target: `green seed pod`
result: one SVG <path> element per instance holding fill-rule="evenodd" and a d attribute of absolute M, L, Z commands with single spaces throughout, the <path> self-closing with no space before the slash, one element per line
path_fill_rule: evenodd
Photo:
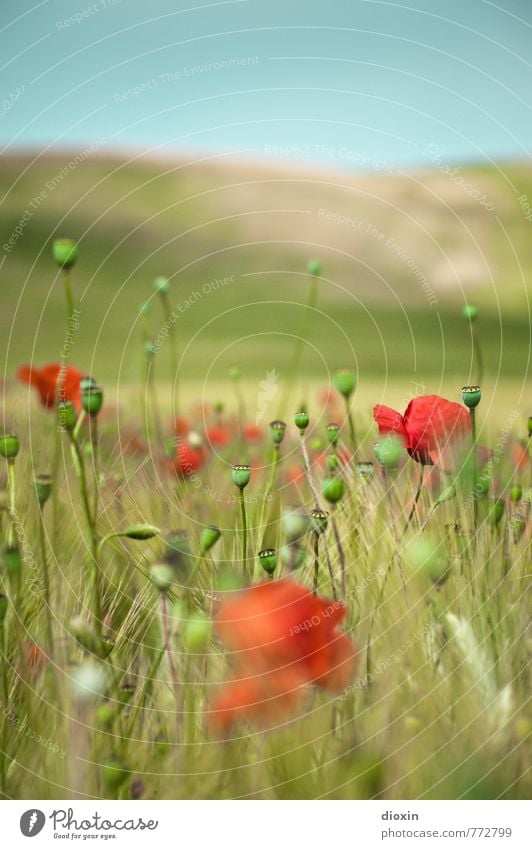
<path fill-rule="evenodd" d="M 136 525 L 131 526 L 119 535 L 135 540 L 142 541 L 149 540 L 157 536 L 161 533 L 160 529 L 154 525 L 141 523 Z"/>
<path fill-rule="evenodd" d="M 54 240 L 52 250 L 54 259 L 57 265 L 63 269 L 69 269 L 73 267 L 78 259 L 79 250 L 75 241 L 67 238 L 62 238 Z"/>
<path fill-rule="evenodd" d="M 319 535 L 325 533 L 328 525 L 328 514 L 324 511 L 318 508 L 314 508 L 310 513 L 310 528 L 314 534 Z"/>
<path fill-rule="evenodd" d="M 100 656 L 102 647 L 100 639 L 87 621 L 80 616 L 76 616 L 71 619 L 70 624 L 70 632 L 82 648 L 92 654 Z"/>
<path fill-rule="evenodd" d="M 202 529 L 200 537 L 200 553 L 203 555 L 211 549 L 221 537 L 221 530 L 215 526 L 209 525 Z"/>
<path fill-rule="evenodd" d="M 475 321 L 478 315 L 478 310 L 476 306 L 472 305 L 465 305 L 463 308 L 463 317 L 472 322 Z"/>
<path fill-rule="evenodd" d="M 286 422 L 279 420 L 273 420 L 270 424 L 270 432 L 272 440 L 274 445 L 279 446 L 282 442 L 285 434 L 286 426 Z"/>
<path fill-rule="evenodd" d="M 498 498 L 492 501 L 489 506 L 488 518 L 493 526 L 497 526 L 500 522 L 504 514 L 505 508 L 505 503 L 504 499 Z"/>
<path fill-rule="evenodd" d="M 338 392 L 346 399 L 350 397 L 354 391 L 357 384 L 356 373 L 350 369 L 341 369 L 336 372 L 334 380 Z"/>
<path fill-rule="evenodd" d="M 167 295 L 170 291 L 170 284 L 168 279 L 163 276 L 159 276 L 161 277 L 156 278 L 153 285 L 156 292 L 161 295 Z"/>
<path fill-rule="evenodd" d="M 183 640 L 186 648 L 189 652 L 197 654 L 204 652 L 208 645 L 212 631 L 212 625 L 208 617 L 201 613 L 196 613 L 186 623 L 183 633 Z"/>
<path fill-rule="evenodd" d="M 307 532 L 309 528 L 309 519 L 308 515 L 295 508 L 294 509 L 286 510 L 283 514 L 282 521 L 282 525 L 287 538 L 291 542 L 301 539 Z"/>
<path fill-rule="evenodd" d="M 332 473 L 336 471 L 340 464 L 338 457 L 334 454 L 329 454 L 326 459 L 328 471 Z"/>
<path fill-rule="evenodd" d="M 365 461 L 356 463 L 356 470 L 358 474 L 366 480 L 371 478 L 374 474 L 374 465 L 372 461 Z"/>
<path fill-rule="evenodd" d="M 379 463 L 384 467 L 388 469 L 396 468 L 403 454 L 403 444 L 396 436 L 389 434 L 379 440 L 374 447 L 375 455 Z"/>
<path fill-rule="evenodd" d="M 156 563 L 150 567 L 150 579 L 159 592 L 166 593 L 170 589 L 174 579 L 174 572 L 171 566 L 166 563 Z"/>
<path fill-rule="evenodd" d="M 95 382 L 90 378 L 85 378 L 80 381 L 81 400 L 84 411 L 92 416 L 96 416 L 100 412 L 103 402 L 103 389 Z"/>
<path fill-rule="evenodd" d="M 323 479 L 322 488 L 323 497 L 330 503 L 335 504 L 340 501 L 344 494 L 345 487 L 343 478 L 337 477 L 331 477 Z"/>
<path fill-rule="evenodd" d="M 156 344 L 152 341 L 147 341 L 144 345 L 144 349 L 147 356 L 150 357 L 154 356 L 157 352 L 157 348 Z"/>
<path fill-rule="evenodd" d="M 16 581 L 20 578 L 22 566 L 22 559 L 20 549 L 16 546 L 4 548 L 3 555 L 4 567 L 9 578 Z"/>
<path fill-rule="evenodd" d="M 322 272 L 322 266 L 319 261 L 314 259 L 309 261 L 307 265 L 307 269 L 308 273 L 312 276 L 319 277 Z"/>
<path fill-rule="evenodd" d="M 9 460 L 16 458 L 17 454 L 18 454 L 20 445 L 18 437 L 14 435 L 4 435 L 0 437 L 0 454 L 5 458 Z"/>
<path fill-rule="evenodd" d="M 248 484 L 250 480 L 251 471 L 250 470 L 250 466 L 246 464 L 237 464 L 232 466 L 232 479 L 234 484 L 242 491 Z"/>
<path fill-rule="evenodd" d="M 444 584 L 449 576 L 450 570 L 450 566 L 447 558 L 435 541 L 426 539 L 414 538 L 407 545 L 405 549 L 406 557 L 415 572 L 421 579 L 437 586 Z"/>
<path fill-rule="evenodd" d="M 258 558 L 261 566 L 267 574 L 271 575 L 274 573 L 277 563 L 277 555 L 275 549 L 270 548 L 261 550 L 258 554 Z"/>
<path fill-rule="evenodd" d="M 135 693 L 135 686 L 130 682 L 127 681 L 120 685 L 117 695 L 117 698 L 121 705 L 126 706 L 124 705 L 130 704 L 132 700 Z"/>
<path fill-rule="evenodd" d="M 189 535 L 187 531 L 183 529 L 179 529 L 170 532 L 165 539 L 165 561 L 176 568 L 182 569 L 186 563 L 187 559 L 190 558 L 192 552 Z"/>
<path fill-rule="evenodd" d="M 8 603 L 7 599 L 5 595 L 0 593 L 0 627 L 4 623 L 7 613 Z"/>
<path fill-rule="evenodd" d="M 234 366 L 230 368 L 229 372 L 229 376 L 231 380 L 235 381 L 239 380 L 239 379 L 241 375 L 240 370 L 238 367 Z"/>
<path fill-rule="evenodd" d="M 108 730 L 112 726 L 117 715 L 117 711 L 114 705 L 107 702 L 97 707 L 95 714 L 96 723 L 99 727 Z"/>
<path fill-rule="evenodd" d="M 481 392 L 480 387 L 476 386 L 463 386 L 461 392 L 462 390 L 462 398 L 464 403 L 469 409 L 473 409 L 477 407 L 481 399 Z"/>
<path fill-rule="evenodd" d="M 77 419 L 76 411 L 74 405 L 69 400 L 58 404 L 57 408 L 58 422 L 60 428 L 70 432 L 74 431 Z"/>
<path fill-rule="evenodd" d="M 40 474 L 35 476 L 35 480 L 34 482 L 37 499 L 40 506 L 44 506 L 50 495 L 52 490 L 52 477 L 48 474 Z"/>
<path fill-rule="evenodd" d="M 339 440 L 340 432 L 340 428 L 338 424 L 334 423 L 329 423 L 326 427 L 327 438 L 329 442 L 332 446 L 336 446 Z"/>
<path fill-rule="evenodd" d="M 115 792 L 130 778 L 131 772 L 128 766 L 117 760 L 111 760 L 103 764 L 102 769 L 102 779 L 103 785 L 107 792 Z"/>
<path fill-rule="evenodd" d="M 510 498 L 513 503 L 517 502 L 521 500 L 523 493 L 522 486 L 519 484 L 514 484 L 510 490 Z"/>
<path fill-rule="evenodd" d="M 297 413 L 296 412 L 294 419 L 296 427 L 298 428 L 302 436 L 309 424 L 310 419 L 308 413 L 303 410 Z"/>

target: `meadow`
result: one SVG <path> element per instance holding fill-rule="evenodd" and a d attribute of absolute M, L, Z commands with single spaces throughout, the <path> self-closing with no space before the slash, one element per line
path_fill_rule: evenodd
<path fill-rule="evenodd" d="M 3 798 L 510 799 L 529 796 L 529 606 L 532 410 L 525 410 L 530 328 L 523 269 L 510 249 L 527 254 L 526 222 L 509 208 L 531 179 L 524 166 L 475 174 L 498 208 L 499 218 L 478 219 L 478 202 L 451 185 L 455 204 L 442 232 L 414 250 L 415 227 L 397 236 L 398 218 L 429 211 L 422 197 L 441 176 L 371 178 L 365 186 L 330 174 L 314 180 L 258 173 L 253 165 L 173 169 L 142 162 L 135 169 L 90 159 L 44 197 L 46 216 L 32 215 L 5 257 L 3 430 L 0 445 L 2 559 L 0 613 L 2 719 L 0 739 L 0 781 Z M 30 167 L 30 157 L 3 165 L 8 231 L 14 232 L 25 208 L 58 169 L 52 159 Z M 462 256 L 463 228 L 476 229 L 485 266 L 452 275 L 438 254 Z M 365 222 L 365 232 L 327 220 L 320 208 Z M 269 238 L 262 238 L 252 209 L 262 209 Z M 79 244 L 62 236 L 79 232 Z"/>

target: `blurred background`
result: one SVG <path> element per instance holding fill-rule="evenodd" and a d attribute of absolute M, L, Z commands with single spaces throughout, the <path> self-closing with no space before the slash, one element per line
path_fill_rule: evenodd
<path fill-rule="evenodd" d="M 308 260 L 319 259 L 323 268 L 316 308 L 309 319 L 302 382 L 327 384 L 332 369 L 356 364 L 363 398 L 397 403 L 417 391 L 451 393 L 473 378 L 471 332 L 461 313 L 466 302 L 479 306 L 478 330 L 485 354 L 485 385 L 493 411 L 524 405 L 530 362 L 530 274 L 532 266 L 531 63 L 532 7 L 527 0 L 448 2 L 348 0 L 294 2 L 237 0 L 219 2 L 104 0 L 24 0 L 1 6 L 2 102 L 0 108 L 2 246 L 0 252 L 3 377 L 12 378 L 18 363 L 57 361 L 64 341 L 65 305 L 61 278 L 50 257 L 53 238 L 66 235 L 80 241 L 80 260 L 72 275 L 80 325 L 74 335 L 71 362 L 125 393 L 143 378 L 140 304 L 153 300 L 150 335 L 156 339 L 165 321 L 152 284 L 160 274 L 169 278 L 179 340 L 181 380 L 192 396 L 217 392 L 235 363 L 251 389 L 273 368 L 281 379 L 289 370 L 295 337 L 300 332 L 309 291 Z M 158 356 L 164 381 L 169 353 L 163 343 Z"/>

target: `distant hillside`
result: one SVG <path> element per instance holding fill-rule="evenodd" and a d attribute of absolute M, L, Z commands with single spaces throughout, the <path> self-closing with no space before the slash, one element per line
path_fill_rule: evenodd
<path fill-rule="evenodd" d="M 81 258 L 74 275 L 76 296 L 81 311 L 72 360 L 109 379 L 135 380 L 139 373 L 141 331 L 137 322 L 139 304 L 152 296 L 151 280 L 162 274 L 172 278 L 172 301 L 175 306 L 182 350 L 189 345 L 183 364 L 184 376 L 196 379 L 210 369 L 222 375 L 233 360 L 251 371 L 264 370 L 266 352 L 269 366 L 283 370 L 292 348 L 291 335 L 298 332 L 308 289 L 307 260 L 316 256 L 324 264 L 318 307 L 310 325 L 314 349 L 306 352 L 308 373 L 322 374 L 325 360 L 331 369 L 354 358 L 366 373 L 438 375 L 444 372 L 467 376 L 470 348 L 460 313 L 466 299 L 482 306 L 479 328 L 487 345 L 487 371 L 523 376 L 529 354 L 529 309 L 526 292 L 532 266 L 532 166 L 518 163 L 495 167 L 462 167 L 455 172 L 437 160 L 434 171 L 368 174 L 313 170 L 293 164 L 269 165 L 220 157 L 200 160 L 157 161 L 142 155 L 131 161 L 88 150 L 57 155 L 6 155 L 0 164 L 1 216 L 2 335 L 9 374 L 21 359 L 52 360 L 61 347 L 64 318 L 62 286 L 49 255 L 53 235 L 70 235 L 80 240 Z M 154 305 L 152 335 L 156 337 L 163 320 L 158 306 Z"/>

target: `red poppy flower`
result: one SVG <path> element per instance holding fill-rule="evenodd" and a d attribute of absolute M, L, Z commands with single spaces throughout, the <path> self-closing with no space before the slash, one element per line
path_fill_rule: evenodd
<path fill-rule="evenodd" d="M 81 406 L 81 400 L 79 382 L 85 374 L 69 364 L 61 370 L 61 365 L 57 363 L 52 363 L 39 368 L 27 365 L 20 366 L 17 372 L 17 379 L 36 388 L 39 394 L 41 404 L 48 409 L 55 407 L 58 393 L 58 379 L 61 371 L 61 400 L 71 401 L 79 410 Z"/>
<path fill-rule="evenodd" d="M 243 425 L 242 432 L 244 439 L 248 442 L 255 442 L 260 441 L 263 437 L 263 429 L 258 425 L 251 423 L 247 423 Z"/>
<path fill-rule="evenodd" d="M 183 416 L 178 416 L 172 418 L 170 427 L 173 433 L 177 436 L 186 436 L 190 429 L 187 419 Z"/>
<path fill-rule="evenodd" d="M 424 464 L 447 465 L 441 454 L 462 440 L 470 431 L 470 416 L 465 407 L 435 395 L 415 397 L 409 404 L 404 415 L 384 405 L 376 405 L 372 411 L 381 435 L 394 434 L 403 441 L 408 452 L 413 459 Z"/>
<path fill-rule="evenodd" d="M 355 674 L 357 649 L 350 639 L 341 632 L 338 627 L 346 612 L 343 603 L 315 596 L 306 588 L 288 580 L 262 582 L 223 601 L 216 618 L 216 630 L 230 653 L 236 673 L 233 681 L 223 686 L 211 707 L 210 720 L 212 728 L 218 732 L 227 730 L 236 719 L 245 718 L 261 722 L 277 719 L 297 707 L 302 699 L 305 685 L 313 684 L 331 692 L 340 692 L 348 686 Z"/>
<path fill-rule="evenodd" d="M 206 439 L 211 446 L 222 447 L 228 444 L 231 438 L 231 432 L 228 427 L 221 425 L 213 425 L 206 428 L 205 433 Z"/>
<path fill-rule="evenodd" d="M 180 476 L 188 477 L 197 472 L 202 466 L 204 459 L 204 453 L 202 449 L 193 447 L 186 442 L 180 441 L 176 448 L 174 456 L 168 461 L 168 465 L 171 471 Z"/>

